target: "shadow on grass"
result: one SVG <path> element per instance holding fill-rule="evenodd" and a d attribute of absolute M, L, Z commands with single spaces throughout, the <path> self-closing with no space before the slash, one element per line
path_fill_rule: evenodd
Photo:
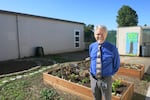
<path fill-rule="evenodd" d="M 150 82 L 150 74 L 145 73 L 142 80 L 149 82 Z"/>
<path fill-rule="evenodd" d="M 132 99 L 133 100 L 145 100 L 146 97 L 144 97 L 146 96 L 135 92 L 134 93 Z M 149 98 L 148 100 L 150 100 Z"/>

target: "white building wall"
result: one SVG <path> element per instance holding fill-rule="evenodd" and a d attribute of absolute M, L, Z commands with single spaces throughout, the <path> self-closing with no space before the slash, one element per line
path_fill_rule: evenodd
<path fill-rule="evenodd" d="M 138 56 L 140 52 L 139 51 L 141 40 L 141 27 L 140 26 L 136 26 L 134 27 L 119 27 L 117 31 L 117 44 L 118 50 L 120 55 L 127 55 L 126 50 L 126 39 L 127 41 L 126 37 L 126 33 L 129 33 L 134 32 L 138 33 L 138 46 L 137 50 L 138 48 L 137 52 L 138 50 L 137 55 Z"/>
<path fill-rule="evenodd" d="M 14 15 L 4 14 L 0 14 L 0 61 L 3 60 L 13 59 L 18 58 L 19 54 L 18 56 L 18 48 L 17 33 L 16 20 L 16 16 Z"/>
<path fill-rule="evenodd" d="M 25 57 L 34 56 L 35 54 L 35 48 L 41 46 L 43 47 L 45 55 L 49 54 L 53 54 L 66 52 L 70 52 L 83 50 L 85 49 L 84 38 L 84 24 L 82 23 L 75 22 L 64 20 L 62 20 L 51 18 L 37 16 L 24 14 L 12 12 L 2 11 L 0 9 L 0 56 L 0 61 L 5 60 L 20 58 Z M 74 42 L 74 33 L 77 29 L 80 33 L 80 42 L 79 40 L 80 46 L 77 48 L 75 47 Z"/>
<path fill-rule="evenodd" d="M 40 46 L 42 46 L 44 49 L 44 53 L 46 54 L 50 54 L 68 52 L 75 51 L 84 50 L 85 46 L 84 48 L 83 31 L 83 25 L 68 22 L 64 22 L 57 20 L 53 20 L 41 18 L 35 17 L 29 16 L 31 17 L 22 16 L 18 16 L 19 35 L 20 43 L 20 53 L 21 57 L 32 56 L 34 55 L 35 51 L 35 47 Z M 74 45 L 74 30 L 80 30 L 81 34 L 80 33 L 81 37 L 80 46 L 79 48 L 75 48 Z"/>

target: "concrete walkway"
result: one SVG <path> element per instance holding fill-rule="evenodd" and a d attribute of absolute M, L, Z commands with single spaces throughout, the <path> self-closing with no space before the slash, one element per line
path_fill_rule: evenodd
<path fill-rule="evenodd" d="M 150 100 L 150 86 L 149 86 L 146 96 L 145 100 Z"/>

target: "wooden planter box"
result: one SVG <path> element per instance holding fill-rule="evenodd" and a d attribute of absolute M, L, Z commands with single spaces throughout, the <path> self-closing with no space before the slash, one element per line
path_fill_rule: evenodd
<path fill-rule="evenodd" d="M 119 75 L 123 75 L 135 78 L 140 79 L 142 79 L 144 74 L 144 68 L 146 67 L 142 66 L 140 70 L 132 69 L 128 68 L 120 67 L 117 73 Z"/>
<path fill-rule="evenodd" d="M 44 72 L 46 73 L 43 73 L 43 79 L 44 83 L 52 86 L 57 89 L 73 94 L 78 96 L 82 99 L 80 100 L 93 100 L 93 96 L 90 88 L 87 87 L 76 83 L 70 82 L 67 80 L 59 78 L 59 77 L 48 74 L 48 72 Z M 128 86 L 126 91 L 123 93 L 121 97 L 116 96 L 112 96 L 112 100 L 131 100 L 133 95 L 134 90 L 134 86 L 133 83 L 128 82 L 124 81 L 126 83 L 130 85 Z"/>

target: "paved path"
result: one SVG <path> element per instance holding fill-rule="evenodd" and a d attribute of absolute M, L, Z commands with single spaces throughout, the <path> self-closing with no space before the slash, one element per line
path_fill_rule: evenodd
<path fill-rule="evenodd" d="M 149 86 L 146 96 L 145 100 L 150 100 L 150 86 Z"/>

